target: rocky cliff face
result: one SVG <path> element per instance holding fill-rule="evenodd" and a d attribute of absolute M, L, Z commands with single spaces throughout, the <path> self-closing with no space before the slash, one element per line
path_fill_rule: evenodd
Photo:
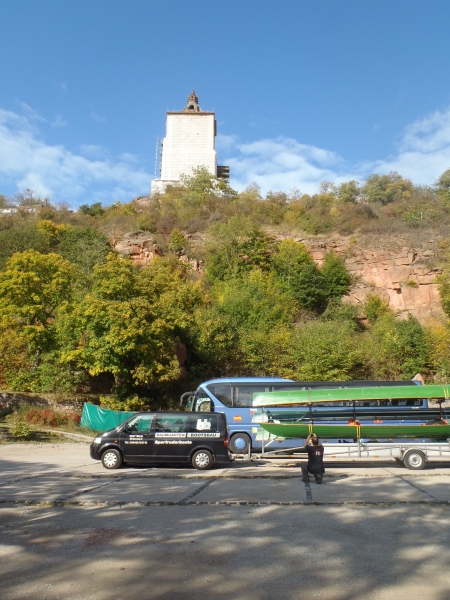
<path fill-rule="evenodd" d="M 410 313 L 423 323 L 433 318 L 440 318 L 443 314 L 439 299 L 436 277 L 442 271 L 434 265 L 437 253 L 436 241 L 414 245 L 410 242 L 402 246 L 395 242 L 381 244 L 374 235 L 372 239 L 356 241 L 352 238 L 293 238 L 299 242 L 303 242 L 314 260 L 321 265 L 327 252 L 333 251 L 344 259 L 347 268 L 354 280 L 354 284 L 346 301 L 356 304 L 362 304 L 369 293 L 375 293 L 388 302 L 390 307 L 397 312 L 400 318 L 406 318 Z M 129 257 L 136 266 L 145 266 L 156 257 L 163 254 L 151 233 L 141 231 L 124 235 L 121 240 L 114 243 L 114 247 L 121 255 Z M 191 265 L 194 270 L 201 271 L 202 266 L 200 261 L 181 253 L 178 259 Z M 194 236 L 192 241 L 194 246 L 201 242 L 201 236 Z M 287 236 L 276 236 L 280 239 Z"/>
<path fill-rule="evenodd" d="M 126 234 L 119 240 L 113 240 L 112 244 L 117 252 L 123 256 L 128 256 L 132 261 L 135 266 L 140 267 L 145 266 L 157 256 L 162 256 L 162 252 L 151 234 L 143 231 L 139 231 Z"/>
<path fill-rule="evenodd" d="M 326 253 L 331 250 L 344 258 L 346 266 L 355 281 L 347 301 L 356 304 L 362 304 L 369 293 L 375 293 L 388 302 L 390 307 L 397 312 L 400 318 L 406 318 L 410 313 L 423 323 L 433 318 L 439 318 L 443 315 L 435 276 L 443 271 L 431 265 L 436 257 L 436 250 L 428 246 L 415 248 L 409 246 L 387 249 L 369 247 L 343 240 L 320 242 L 312 240 L 302 240 L 315 261 L 321 264 Z"/>

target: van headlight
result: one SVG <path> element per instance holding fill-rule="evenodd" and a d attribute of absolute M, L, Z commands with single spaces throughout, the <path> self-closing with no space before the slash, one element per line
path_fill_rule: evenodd
<path fill-rule="evenodd" d="M 100 444 L 102 440 L 102 437 L 100 436 L 98 437 L 96 437 L 93 442 L 95 444 Z"/>

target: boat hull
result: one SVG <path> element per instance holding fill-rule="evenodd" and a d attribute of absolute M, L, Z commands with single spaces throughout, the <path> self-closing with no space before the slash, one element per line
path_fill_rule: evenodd
<path fill-rule="evenodd" d="M 308 424 L 289 424 L 267 423 L 258 423 L 262 428 L 270 434 L 279 438 L 304 439 L 313 431 L 320 439 L 354 439 L 361 438 L 377 440 L 380 439 L 412 439 L 417 438 L 426 439 L 447 440 L 450 436 L 450 425 L 444 424 L 387 425 L 342 425 L 314 424 L 311 426 Z"/>

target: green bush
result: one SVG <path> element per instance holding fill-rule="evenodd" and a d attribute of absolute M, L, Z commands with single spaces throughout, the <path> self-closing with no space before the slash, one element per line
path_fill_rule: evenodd
<path fill-rule="evenodd" d="M 15 417 L 13 420 L 11 428 L 11 434 L 15 437 L 22 439 L 28 439 L 33 431 L 27 422 L 22 420 Z"/>

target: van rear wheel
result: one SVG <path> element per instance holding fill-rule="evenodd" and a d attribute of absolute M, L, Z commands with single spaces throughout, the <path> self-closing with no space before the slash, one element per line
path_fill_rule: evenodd
<path fill-rule="evenodd" d="M 202 470 L 206 470 L 211 468 L 213 462 L 213 458 L 210 452 L 206 450 L 199 450 L 193 455 L 192 460 L 192 465 L 197 469 Z"/>
<path fill-rule="evenodd" d="M 104 468 L 109 469 L 117 469 L 121 466 L 123 461 L 121 453 L 117 450 L 113 449 L 107 449 L 103 454 L 101 460 Z"/>
<path fill-rule="evenodd" d="M 248 454 L 250 450 L 251 446 L 251 438 L 245 433 L 237 433 L 232 436 L 230 442 L 230 449 L 232 453 L 237 454 Z"/>

